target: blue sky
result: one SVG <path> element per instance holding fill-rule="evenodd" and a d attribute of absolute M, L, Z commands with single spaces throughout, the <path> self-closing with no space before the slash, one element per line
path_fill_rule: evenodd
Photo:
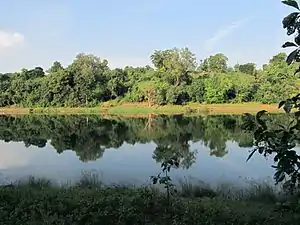
<path fill-rule="evenodd" d="M 92 53 L 102 58 L 106 58 L 112 67 L 122 67 L 127 64 L 135 66 L 149 64 L 149 57 L 154 49 L 163 49 L 175 47 L 189 47 L 196 55 L 199 60 L 215 53 L 221 52 L 228 56 L 230 65 L 251 61 L 260 65 L 267 62 L 269 58 L 281 50 L 280 46 L 288 38 L 282 28 L 281 21 L 283 16 L 294 10 L 283 5 L 280 0 L 188 0 L 112 0 L 108 1 L 100 0 L 10 0 L 1 2 L 0 17 L 0 72 L 6 72 L 15 71 L 25 67 L 43 66 L 47 68 L 57 59 L 65 65 L 70 63 L 79 52 Z"/>

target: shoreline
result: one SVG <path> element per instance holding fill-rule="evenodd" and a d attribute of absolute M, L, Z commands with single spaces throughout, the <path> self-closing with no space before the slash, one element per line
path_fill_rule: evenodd
<path fill-rule="evenodd" d="M 110 115 L 130 117 L 147 117 L 151 114 L 158 115 L 176 115 L 180 114 L 189 115 L 237 115 L 241 114 L 246 113 L 254 114 L 261 110 L 266 110 L 270 113 L 280 113 L 283 111 L 278 108 L 277 104 L 270 105 L 257 103 L 229 104 L 201 104 L 197 103 L 189 104 L 182 106 L 175 105 L 157 106 L 145 106 L 145 104 L 135 103 L 129 103 L 115 106 L 111 106 L 85 107 L 59 107 L 37 108 L 32 108 L 10 107 L 0 108 L 0 115 L 16 115 L 39 114 L 51 114 L 72 115 L 81 114 L 86 115 L 90 114 L 103 115 Z"/>

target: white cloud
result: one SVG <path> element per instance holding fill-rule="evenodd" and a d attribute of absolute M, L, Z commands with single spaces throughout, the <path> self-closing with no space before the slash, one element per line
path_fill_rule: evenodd
<path fill-rule="evenodd" d="M 16 47 L 24 42 L 24 36 L 21 34 L 17 32 L 12 32 L 1 30 L 0 31 L 0 53 L 7 49 Z"/>
<path fill-rule="evenodd" d="M 208 51 L 209 51 L 213 50 L 215 46 L 219 44 L 223 39 L 229 36 L 233 33 L 238 29 L 245 25 L 251 18 L 246 18 L 234 22 L 231 24 L 218 30 L 213 36 L 204 42 L 204 48 Z"/>

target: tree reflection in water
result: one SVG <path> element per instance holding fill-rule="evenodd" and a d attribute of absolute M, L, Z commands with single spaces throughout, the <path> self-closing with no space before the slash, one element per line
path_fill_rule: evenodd
<path fill-rule="evenodd" d="M 228 116 L 186 117 L 180 115 L 174 116 L 160 116 L 154 117 L 152 114 L 145 118 L 120 118 L 116 117 L 108 118 L 102 118 L 98 116 L 48 116 L 42 115 L 8 116 L 2 115 L 0 118 L 0 139 L 6 141 L 23 142 L 27 148 L 32 145 L 43 148 L 48 141 L 59 154 L 66 150 L 70 150 L 74 151 L 81 161 L 87 162 L 101 158 L 105 150 L 111 148 L 119 149 L 124 143 L 131 144 L 143 143 L 143 144 L 152 142 L 156 144 L 153 154 L 153 158 L 156 162 L 161 163 L 171 157 L 178 157 L 182 168 L 189 168 L 195 161 L 197 152 L 190 147 L 191 143 L 196 142 L 201 142 L 210 149 L 210 154 L 217 157 L 224 157 L 228 152 L 226 145 L 226 141 L 235 141 L 242 147 L 252 147 L 253 133 L 250 131 L 246 133 L 241 128 L 244 118 L 243 116 Z"/>

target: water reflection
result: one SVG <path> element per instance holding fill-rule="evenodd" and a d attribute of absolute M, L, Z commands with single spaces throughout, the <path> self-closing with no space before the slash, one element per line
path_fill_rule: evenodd
<path fill-rule="evenodd" d="M 179 156 L 181 169 L 174 172 L 174 176 L 191 176 L 213 182 L 225 177 L 229 179 L 235 179 L 240 176 L 244 177 L 263 178 L 273 175 L 270 166 L 265 164 L 272 164 L 259 158 L 249 163 L 245 163 L 248 153 L 247 149 L 252 146 L 253 132 L 244 133 L 241 127 L 244 121 L 242 116 L 182 117 L 184 116 L 137 118 L 101 118 L 97 116 L 1 116 L 0 121 L 0 139 L 4 141 L 0 145 L 0 165 L 1 173 L 7 177 L 17 178 L 27 175 L 43 175 L 50 178 L 59 178 L 63 180 L 73 180 L 79 176 L 81 170 L 96 169 L 103 172 L 106 180 L 114 182 L 121 178 L 127 181 L 131 180 L 135 182 L 148 180 L 149 176 L 156 174 L 159 169 L 159 163 L 172 156 Z"/>

